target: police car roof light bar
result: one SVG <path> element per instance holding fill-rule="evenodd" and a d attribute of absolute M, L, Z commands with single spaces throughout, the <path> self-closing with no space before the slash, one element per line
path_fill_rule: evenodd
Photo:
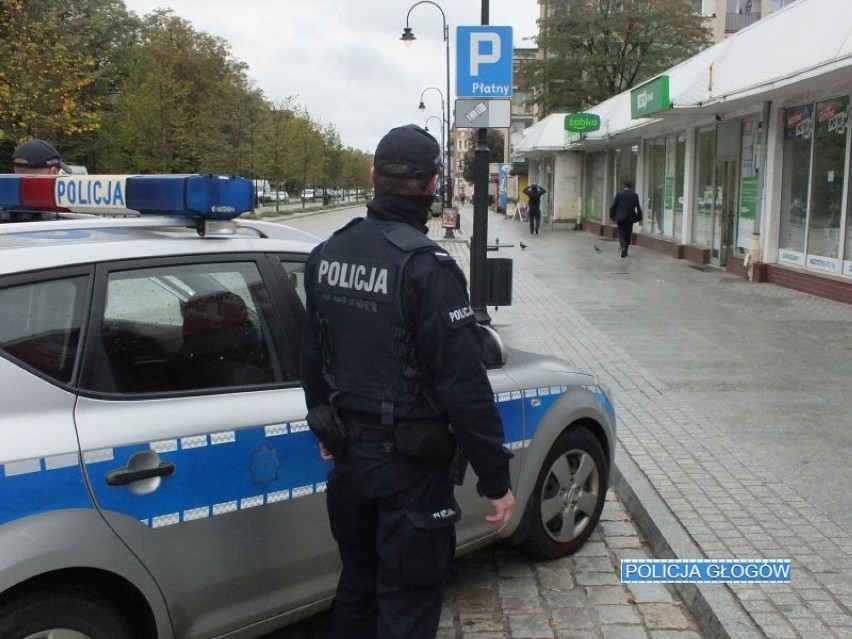
<path fill-rule="evenodd" d="M 120 215 L 129 209 L 145 214 L 201 218 L 207 220 L 229 220 L 253 209 L 255 193 L 250 180 L 238 176 L 202 175 L 152 175 L 138 176 L 116 175 L 70 175 L 48 176 L 22 175 L 0 175 L 0 209 L 61 211 Z"/>

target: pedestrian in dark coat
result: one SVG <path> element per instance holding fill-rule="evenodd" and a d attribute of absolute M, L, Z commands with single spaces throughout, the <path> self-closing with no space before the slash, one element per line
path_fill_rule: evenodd
<path fill-rule="evenodd" d="M 617 223 L 619 244 L 621 248 L 621 258 L 628 257 L 628 249 L 632 236 L 634 223 L 641 222 L 643 215 L 638 196 L 632 189 L 632 182 L 625 179 L 622 183 L 622 190 L 616 194 L 609 211 L 609 218 Z"/>
<path fill-rule="evenodd" d="M 541 216 L 541 210 L 540 208 L 541 198 L 547 191 L 538 184 L 534 183 L 527 186 L 522 192 L 527 195 L 529 203 L 529 210 L 528 210 L 530 230 L 530 234 L 538 234 Z"/>

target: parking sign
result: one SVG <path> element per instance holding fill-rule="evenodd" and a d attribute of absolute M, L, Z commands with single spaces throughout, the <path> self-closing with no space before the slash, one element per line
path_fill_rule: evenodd
<path fill-rule="evenodd" d="M 512 27 L 507 26 L 501 27 L 484 25 L 482 26 L 463 26 L 457 27 L 456 43 L 457 47 L 456 94 L 458 98 L 510 98 L 512 94 L 512 73 L 513 69 L 512 58 L 513 47 L 512 40 Z"/>

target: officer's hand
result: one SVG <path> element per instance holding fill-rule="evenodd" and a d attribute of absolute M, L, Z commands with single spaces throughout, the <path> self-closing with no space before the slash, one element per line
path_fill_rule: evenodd
<path fill-rule="evenodd" d="M 320 443 L 319 446 L 320 454 L 321 458 L 325 461 L 334 461 L 334 456 L 326 449 L 324 445 Z"/>
<path fill-rule="evenodd" d="M 511 490 L 508 490 L 504 496 L 499 499 L 490 501 L 494 509 L 494 514 L 485 517 L 487 522 L 499 525 L 505 524 L 511 519 L 515 505 L 515 499 Z"/>

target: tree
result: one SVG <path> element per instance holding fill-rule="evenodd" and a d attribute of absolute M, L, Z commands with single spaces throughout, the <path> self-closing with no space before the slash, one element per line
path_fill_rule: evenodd
<path fill-rule="evenodd" d="M 489 149 L 489 163 L 502 163 L 504 158 L 504 137 L 502 131 L 498 129 L 487 129 L 487 145 Z M 474 171 L 475 151 L 475 144 L 470 145 L 464 156 L 463 161 L 462 177 L 471 184 L 474 180 L 473 175 Z"/>
<path fill-rule="evenodd" d="M 533 92 L 532 103 L 539 107 L 542 117 L 556 111 L 581 111 L 633 87 L 697 53 L 711 42 L 712 34 L 699 15 L 693 12 L 692 3 L 681 0 L 542 0 L 548 7 L 548 17 L 539 22 L 539 34 L 536 40 L 541 55 L 524 63 L 521 73 Z"/>
<path fill-rule="evenodd" d="M 0 4 L 0 139 L 7 147 L 30 137 L 42 137 L 53 141 L 62 149 L 64 139 L 96 130 L 100 124 L 100 110 L 96 99 L 89 90 L 96 76 L 98 61 L 95 51 L 89 46 L 92 40 L 93 28 L 80 19 L 81 12 L 93 4 L 115 7 L 111 0 L 82 0 L 76 3 L 69 0 L 3 0 Z"/>

